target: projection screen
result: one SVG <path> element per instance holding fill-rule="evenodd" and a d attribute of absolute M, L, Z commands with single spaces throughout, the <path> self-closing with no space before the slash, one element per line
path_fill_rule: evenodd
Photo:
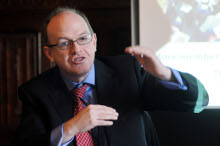
<path fill-rule="evenodd" d="M 183 72 L 187 72 L 198 78 L 203 84 L 207 90 L 210 97 L 209 107 L 212 108 L 220 107 L 220 0 L 138 0 L 131 0 L 132 42 L 133 45 L 138 44 L 154 49 L 157 55 L 163 64 Z"/>

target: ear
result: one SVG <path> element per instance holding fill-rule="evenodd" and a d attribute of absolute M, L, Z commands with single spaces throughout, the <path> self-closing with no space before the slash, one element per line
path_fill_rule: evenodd
<path fill-rule="evenodd" d="M 54 58 L 52 56 L 52 52 L 50 51 L 52 51 L 49 47 L 45 46 L 43 48 L 45 54 L 50 61 L 50 62 L 54 62 Z"/>
<path fill-rule="evenodd" d="M 93 44 L 95 47 L 96 49 L 97 47 L 97 37 L 95 33 L 93 35 Z"/>

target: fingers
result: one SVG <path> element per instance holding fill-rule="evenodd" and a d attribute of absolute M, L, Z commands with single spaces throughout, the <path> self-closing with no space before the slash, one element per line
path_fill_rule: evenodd
<path fill-rule="evenodd" d="M 145 67 L 147 67 L 147 63 L 152 64 L 159 63 L 159 60 L 157 56 L 156 55 L 155 51 L 149 48 L 144 47 L 140 46 L 129 46 L 131 47 L 127 47 L 125 50 L 126 53 L 135 55 L 137 58 L 141 63 L 142 65 L 143 63 Z"/>
<path fill-rule="evenodd" d="M 131 47 L 127 47 L 125 50 L 126 53 L 132 54 L 136 56 L 138 55 L 140 55 L 138 56 L 143 58 L 145 56 L 151 57 L 150 56 L 155 54 L 155 52 L 151 49 L 146 47 L 140 46 L 129 46 Z"/>
<path fill-rule="evenodd" d="M 129 46 L 131 47 L 127 47 L 125 50 L 126 53 L 131 53 L 129 54 L 136 52 L 137 52 L 137 49 L 139 53 L 141 50 L 142 50 L 140 46 Z"/>
<path fill-rule="evenodd" d="M 97 119 L 100 120 L 117 120 L 118 118 L 118 114 L 114 114 L 110 113 L 109 114 L 105 113 L 100 113 L 97 115 Z"/>
<path fill-rule="evenodd" d="M 142 48 L 144 47 L 138 46 L 130 46 L 132 47 L 127 47 L 125 50 L 125 52 L 136 56 L 137 55 L 141 55 L 145 54 L 146 49 Z"/>
<path fill-rule="evenodd" d="M 75 133 L 88 131 L 89 130 L 97 126 L 109 126 L 113 125 L 113 121 L 118 119 L 119 114 L 116 111 L 116 110 L 110 107 L 105 106 L 101 105 L 90 105 L 88 106 L 77 114 L 73 119 L 71 123 L 76 127 Z"/>
<path fill-rule="evenodd" d="M 132 47 L 127 47 L 125 50 L 126 53 L 133 55 L 137 58 L 142 65 L 144 64 L 144 62 L 143 58 L 147 56 L 148 52 L 147 53 L 148 50 L 147 49 L 140 46 L 130 46 Z"/>
<path fill-rule="evenodd" d="M 130 46 L 132 47 L 127 47 L 125 50 L 126 53 L 133 55 L 136 57 L 137 57 L 137 58 L 142 65 L 143 63 L 143 58 L 148 56 L 149 52 L 149 50 L 143 47 L 139 46 Z"/>
<path fill-rule="evenodd" d="M 96 120 L 116 120 L 118 119 L 118 115 L 119 115 L 116 111 L 116 110 L 110 107 L 105 106 L 101 105 L 90 105 L 87 107 L 90 113 L 90 115 L 94 118 L 95 116 Z"/>
<path fill-rule="evenodd" d="M 109 126 L 113 125 L 113 121 L 118 119 L 119 114 L 116 111 L 116 110 L 110 107 L 105 106 L 101 105 L 90 105 L 87 107 L 90 113 L 92 124 L 90 125 L 99 126 Z"/>
<path fill-rule="evenodd" d="M 115 113 L 116 111 L 116 110 L 110 107 L 109 107 L 102 105 L 90 105 L 86 108 L 89 108 L 97 110 L 101 112 L 101 111 L 106 112 L 110 112 Z"/>
<path fill-rule="evenodd" d="M 97 121 L 97 125 L 102 126 L 109 126 L 113 125 L 113 121 Z"/>

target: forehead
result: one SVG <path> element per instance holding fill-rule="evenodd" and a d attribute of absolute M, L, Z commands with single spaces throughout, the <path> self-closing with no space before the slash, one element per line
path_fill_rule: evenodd
<path fill-rule="evenodd" d="M 69 37 L 67 36 L 71 37 L 79 35 L 81 33 L 88 32 L 89 34 L 89 29 L 87 24 L 85 20 L 79 15 L 73 12 L 66 11 L 68 12 L 64 12 L 60 13 L 52 18 L 50 22 L 48 23 L 47 28 L 47 34 L 49 39 L 55 37 Z"/>

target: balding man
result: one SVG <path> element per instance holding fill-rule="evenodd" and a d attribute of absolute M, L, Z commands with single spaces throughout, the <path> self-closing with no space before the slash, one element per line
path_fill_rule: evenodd
<path fill-rule="evenodd" d="M 57 8 L 50 16 L 46 24 L 46 44 L 44 47 L 44 53 L 50 61 L 56 64 L 55 67 L 41 74 L 19 87 L 18 93 L 23 105 L 23 111 L 22 120 L 16 138 L 19 145 L 86 145 L 92 146 L 96 145 L 107 146 L 145 146 L 150 145 L 144 130 L 152 125 L 146 125 L 144 121 L 145 117 L 145 111 L 152 110 L 165 110 L 182 111 L 199 112 L 203 110 L 208 103 L 208 95 L 202 84 L 194 77 L 186 73 L 179 72 L 163 65 L 151 49 L 139 46 L 126 47 L 125 52 L 132 55 L 109 57 L 95 57 L 97 37 L 84 14 L 74 9 L 62 8 Z"/>

